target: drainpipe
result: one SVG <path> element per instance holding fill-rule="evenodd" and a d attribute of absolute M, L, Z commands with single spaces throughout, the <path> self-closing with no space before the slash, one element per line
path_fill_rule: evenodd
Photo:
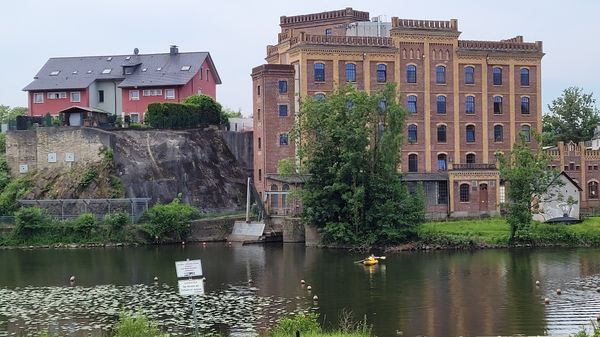
<path fill-rule="evenodd" d="M 116 85 L 116 81 L 113 81 L 114 93 L 114 107 L 115 115 L 118 116 L 117 107 L 117 96 Z"/>

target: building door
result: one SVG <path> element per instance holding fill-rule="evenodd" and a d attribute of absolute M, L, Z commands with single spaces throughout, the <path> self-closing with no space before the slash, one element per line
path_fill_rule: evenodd
<path fill-rule="evenodd" d="M 488 185 L 486 184 L 480 184 L 479 187 L 479 210 L 482 211 L 488 211 Z"/>
<path fill-rule="evenodd" d="M 71 113 L 69 116 L 69 125 L 72 126 L 81 126 L 81 113 Z"/>

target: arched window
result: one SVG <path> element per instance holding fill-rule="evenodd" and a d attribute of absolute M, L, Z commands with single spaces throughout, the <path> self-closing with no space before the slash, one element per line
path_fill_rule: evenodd
<path fill-rule="evenodd" d="M 446 113 L 446 97 L 441 95 L 439 96 L 437 96 L 437 113 L 444 114 Z"/>
<path fill-rule="evenodd" d="M 385 83 L 387 79 L 387 68 L 385 64 L 378 64 L 377 67 L 377 82 L 380 83 Z"/>
<path fill-rule="evenodd" d="M 501 125 L 495 125 L 494 128 L 494 141 L 497 142 L 502 142 L 503 140 L 503 126 Z"/>
<path fill-rule="evenodd" d="M 408 138 L 407 138 L 409 143 L 416 143 L 417 141 L 417 125 L 413 124 L 412 124 L 408 126 Z"/>
<path fill-rule="evenodd" d="M 409 163 L 408 171 L 411 172 L 417 172 L 418 170 L 418 158 L 416 154 L 410 154 L 408 157 L 408 165 Z"/>
<path fill-rule="evenodd" d="M 446 171 L 447 169 L 447 155 L 445 154 L 438 154 L 437 158 L 438 160 L 438 170 L 442 171 Z"/>
<path fill-rule="evenodd" d="M 472 153 L 470 153 L 466 155 L 466 163 L 468 164 L 472 164 L 476 163 L 476 155 Z"/>
<path fill-rule="evenodd" d="M 437 139 L 438 143 L 446 143 L 447 139 L 447 130 L 446 125 L 438 125 L 437 128 Z"/>
<path fill-rule="evenodd" d="M 494 96 L 493 101 L 493 110 L 495 114 L 501 114 L 502 112 L 502 97 L 500 96 Z"/>
<path fill-rule="evenodd" d="M 281 198 L 282 200 L 282 207 L 286 208 L 287 206 L 288 208 L 287 198 L 287 194 L 283 193 Z M 285 192 L 289 191 L 289 185 L 287 184 L 283 184 L 282 187 L 282 191 Z"/>
<path fill-rule="evenodd" d="M 446 68 L 443 66 L 437 66 L 436 69 L 436 83 L 439 84 L 445 84 L 446 82 Z"/>
<path fill-rule="evenodd" d="M 325 99 L 325 95 L 322 93 L 318 93 L 314 95 L 314 99 L 319 102 L 324 100 Z"/>
<path fill-rule="evenodd" d="M 317 82 L 324 82 L 325 80 L 325 65 L 322 63 L 315 63 L 314 66 L 314 81 Z"/>
<path fill-rule="evenodd" d="M 598 197 L 598 182 L 594 181 L 590 181 L 589 183 L 588 181 L 588 198 L 593 199 L 597 199 Z"/>
<path fill-rule="evenodd" d="M 475 70 L 473 66 L 468 66 L 466 67 L 465 68 L 465 84 L 473 84 L 475 83 L 474 76 L 474 72 Z"/>
<path fill-rule="evenodd" d="M 530 83 L 529 78 L 529 69 L 525 68 L 522 68 L 520 72 L 520 78 L 521 86 L 529 86 Z"/>
<path fill-rule="evenodd" d="M 529 114 L 530 112 L 530 102 L 529 97 L 521 97 L 521 113 L 524 114 Z"/>
<path fill-rule="evenodd" d="M 278 208 L 278 203 L 279 195 L 277 194 L 270 194 L 271 202 L 271 209 L 274 209 Z M 271 186 L 271 191 L 275 191 L 276 193 L 278 190 L 278 186 L 274 184 L 272 185 Z"/>
<path fill-rule="evenodd" d="M 417 81 L 417 73 L 416 66 L 414 65 L 408 65 L 407 68 L 407 82 L 410 83 L 416 83 Z"/>
<path fill-rule="evenodd" d="M 475 141 L 475 126 L 473 125 L 470 125 L 466 126 L 466 139 L 467 143 L 474 143 Z"/>
<path fill-rule="evenodd" d="M 475 97 L 473 96 L 466 96 L 465 103 L 465 112 L 468 114 L 474 114 L 475 112 Z"/>
<path fill-rule="evenodd" d="M 351 82 L 356 82 L 356 65 L 352 63 L 347 63 L 345 69 L 346 77 L 346 81 Z"/>
<path fill-rule="evenodd" d="M 409 113 L 417 113 L 417 96 L 413 95 L 409 95 L 407 98 L 407 108 Z"/>
<path fill-rule="evenodd" d="M 461 184 L 459 190 L 460 188 L 459 196 L 460 194 L 460 202 L 469 202 L 469 198 L 470 186 L 469 184 Z"/>
<path fill-rule="evenodd" d="M 500 67 L 494 67 L 493 70 L 493 85 L 502 85 L 502 68 Z"/>
<path fill-rule="evenodd" d="M 521 136 L 522 136 L 524 141 L 527 142 L 531 142 L 530 127 L 529 125 L 522 125 L 521 128 Z"/>

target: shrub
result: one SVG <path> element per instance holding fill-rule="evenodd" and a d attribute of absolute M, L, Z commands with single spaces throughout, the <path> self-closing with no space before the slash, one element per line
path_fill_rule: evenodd
<path fill-rule="evenodd" d="M 208 96 L 204 95 L 187 97 L 184 104 L 172 103 L 153 103 L 148 105 L 148 110 L 145 115 L 145 123 L 151 127 L 156 128 L 193 128 L 205 125 L 214 125 L 225 124 L 227 120 L 222 111 L 221 105 Z"/>
<path fill-rule="evenodd" d="M 89 238 L 98 227 L 98 224 L 94 215 L 90 213 L 84 213 L 79 216 L 73 223 L 74 231 L 75 229 L 76 234 L 84 238 Z"/>
<path fill-rule="evenodd" d="M 114 337 L 168 337 L 168 334 L 162 333 L 155 324 L 151 322 L 144 316 L 140 314 L 122 314 L 119 321 L 116 325 L 114 331 Z"/>
<path fill-rule="evenodd" d="M 319 316 L 315 313 L 299 313 L 280 319 L 277 324 L 273 330 L 273 336 L 295 336 L 295 332 L 298 331 L 302 334 L 301 335 L 309 333 L 317 333 L 321 332 L 321 328 L 317 320 Z"/>
<path fill-rule="evenodd" d="M 49 227 L 51 220 L 45 213 L 43 209 L 32 207 L 24 208 L 15 213 L 15 226 L 12 233 L 14 237 L 21 239 L 26 239 L 45 231 Z"/>
<path fill-rule="evenodd" d="M 175 239 L 179 241 L 186 237 L 189 232 L 190 224 L 191 221 L 199 216 L 199 212 L 193 207 L 189 205 L 181 203 L 179 199 L 177 198 L 168 204 L 157 204 L 146 212 L 145 217 L 148 223 L 146 227 L 147 232 L 154 237 L 171 239 Z"/>
<path fill-rule="evenodd" d="M 113 232 L 119 231 L 123 229 L 129 222 L 129 216 L 127 213 L 121 212 L 117 212 L 119 213 L 108 214 L 104 216 L 103 223 Z"/>
<path fill-rule="evenodd" d="M 18 209 L 18 205 L 16 200 L 24 196 L 29 190 L 31 186 L 31 181 L 29 176 L 25 176 L 10 180 L 4 188 L 0 194 L 0 215 L 11 215 Z"/>
<path fill-rule="evenodd" d="M 80 188 L 85 188 L 89 186 L 94 180 L 96 178 L 97 174 L 96 170 L 93 168 L 88 168 L 85 172 L 79 184 Z"/>

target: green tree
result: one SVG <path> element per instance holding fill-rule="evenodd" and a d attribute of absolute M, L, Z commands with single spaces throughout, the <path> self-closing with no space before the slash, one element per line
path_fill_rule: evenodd
<path fill-rule="evenodd" d="M 594 130 L 600 122 L 600 115 L 598 110 L 595 105 L 595 100 L 592 93 L 585 93 L 582 88 L 574 87 L 569 87 L 563 91 L 562 95 L 554 100 L 548 107 L 552 114 L 543 116 L 543 132 L 542 136 L 543 144 L 549 145 L 554 144 L 558 141 L 562 141 L 566 142 L 571 141 L 577 142 L 590 140 L 594 134 Z"/>
<path fill-rule="evenodd" d="M 194 96 L 187 97 L 184 101 L 185 104 L 191 104 L 196 105 L 200 107 L 200 111 L 205 111 L 211 113 L 217 113 L 220 117 L 220 125 L 228 125 L 228 120 L 227 116 L 223 113 L 223 109 L 221 105 L 209 96 L 205 95 L 192 95 Z"/>
<path fill-rule="evenodd" d="M 300 122 L 293 135 L 302 139 L 299 150 L 308 177 L 302 191 L 303 215 L 305 221 L 322 228 L 323 239 L 330 242 L 371 244 L 399 242 L 407 238 L 414 226 L 423 221 L 424 211 L 419 197 L 411 197 L 397 170 L 399 166 L 405 111 L 399 104 L 398 94 L 394 85 L 389 84 L 381 91 L 371 95 L 348 86 L 340 88 L 323 100 L 308 99 L 302 103 L 299 116 Z"/>
<path fill-rule="evenodd" d="M 11 108 L 10 106 L 0 105 L 0 122 L 2 123 L 6 123 L 11 120 L 14 120 L 17 116 L 22 115 L 26 115 L 28 111 L 29 110 L 25 107 L 13 107 Z"/>
<path fill-rule="evenodd" d="M 552 158 L 544 151 L 538 151 L 532 147 L 532 142 L 526 142 L 522 136 L 521 140 L 515 143 L 510 151 L 506 154 L 496 153 L 499 164 L 500 176 L 507 186 L 507 201 L 506 205 L 507 213 L 507 221 L 510 226 L 510 235 L 509 242 L 514 243 L 519 240 L 519 236 L 527 237 L 528 232 L 528 228 L 532 218 L 532 202 L 533 196 L 542 196 L 552 184 L 558 183 L 555 179 L 557 173 L 547 168 Z"/>
<path fill-rule="evenodd" d="M 229 108 L 225 107 L 224 109 L 223 107 L 223 114 L 227 116 L 229 118 L 241 118 L 242 116 L 241 108 L 237 110 L 239 111 L 235 111 Z"/>

